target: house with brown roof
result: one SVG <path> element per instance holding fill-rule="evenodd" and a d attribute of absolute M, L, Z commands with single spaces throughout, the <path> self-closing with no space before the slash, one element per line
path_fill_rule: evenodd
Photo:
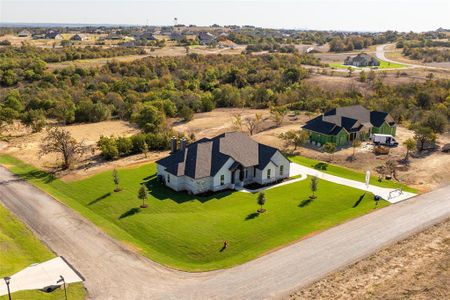
<path fill-rule="evenodd" d="M 188 145 L 184 139 L 181 140 L 179 150 L 177 146 L 177 140 L 173 137 L 170 155 L 156 162 L 158 178 L 167 186 L 177 191 L 186 191 L 193 194 L 197 194 L 206 192 L 240 188 L 248 184 L 257 183 L 263 186 L 289 177 L 290 162 L 278 149 L 258 143 L 245 134 L 238 132 L 228 132 L 212 138 L 204 138 Z"/>

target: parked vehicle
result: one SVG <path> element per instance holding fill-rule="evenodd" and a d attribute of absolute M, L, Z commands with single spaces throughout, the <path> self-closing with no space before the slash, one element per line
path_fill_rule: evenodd
<path fill-rule="evenodd" d="M 373 143 L 376 145 L 394 146 L 398 146 L 398 143 L 392 135 L 384 134 L 373 134 L 372 139 Z"/>

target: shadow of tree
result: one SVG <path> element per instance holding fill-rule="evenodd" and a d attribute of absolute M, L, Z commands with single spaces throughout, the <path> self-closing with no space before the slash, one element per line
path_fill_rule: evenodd
<path fill-rule="evenodd" d="M 255 218 L 259 216 L 259 213 L 257 212 L 252 213 L 248 214 L 245 218 L 246 222 L 248 220 L 256 219 Z"/>
<path fill-rule="evenodd" d="M 302 208 L 307 206 L 312 202 L 314 201 L 311 199 L 304 199 L 306 200 L 302 200 L 300 204 L 299 203 L 298 207 L 302 207 Z"/>
<path fill-rule="evenodd" d="M 91 205 L 96 203 L 110 196 L 111 194 L 111 192 L 109 192 L 95 199 L 88 203 L 88 205 Z"/>
<path fill-rule="evenodd" d="M 34 170 L 30 171 L 18 174 L 20 177 L 26 180 L 37 179 L 47 184 L 50 183 L 56 179 L 56 177 L 54 174 L 39 170 Z"/>
<path fill-rule="evenodd" d="M 365 192 L 364 194 L 360 196 L 358 200 L 356 201 L 352 207 L 353 208 L 357 207 L 361 202 L 363 199 L 365 195 Z"/>
<path fill-rule="evenodd" d="M 132 208 L 121 215 L 120 215 L 119 219 L 121 219 L 132 216 L 140 212 L 140 208 L 138 207 L 134 207 L 136 208 Z"/>

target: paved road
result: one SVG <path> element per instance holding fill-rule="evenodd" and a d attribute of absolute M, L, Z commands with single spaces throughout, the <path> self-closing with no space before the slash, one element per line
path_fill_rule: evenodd
<path fill-rule="evenodd" d="M 128 250 L 123 246 L 109 237 L 85 219 L 47 195 L 14 176 L 5 169 L 0 167 L 0 201 L 27 224 L 45 243 L 59 255 L 64 256 L 86 279 L 85 285 L 92 299 L 252 299 L 279 298 L 326 275 L 335 270 L 371 254 L 381 247 L 403 238 L 428 226 L 450 217 L 450 186 L 408 200 L 379 210 L 341 225 L 237 267 L 229 269 L 204 273 L 191 274 L 165 268 Z"/>

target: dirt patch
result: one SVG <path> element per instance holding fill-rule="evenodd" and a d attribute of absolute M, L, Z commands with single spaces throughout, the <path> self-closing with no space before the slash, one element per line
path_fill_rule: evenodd
<path fill-rule="evenodd" d="M 289 299 L 450 299 L 450 292 L 448 285 L 450 278 L 450 228 L 450 220 L 447 220 L 407 239 L 381 250 L 375 254 L 352 265 L 343 270 L 330 275 L 308 287 L 297 292 L 289 297 Z"/>

